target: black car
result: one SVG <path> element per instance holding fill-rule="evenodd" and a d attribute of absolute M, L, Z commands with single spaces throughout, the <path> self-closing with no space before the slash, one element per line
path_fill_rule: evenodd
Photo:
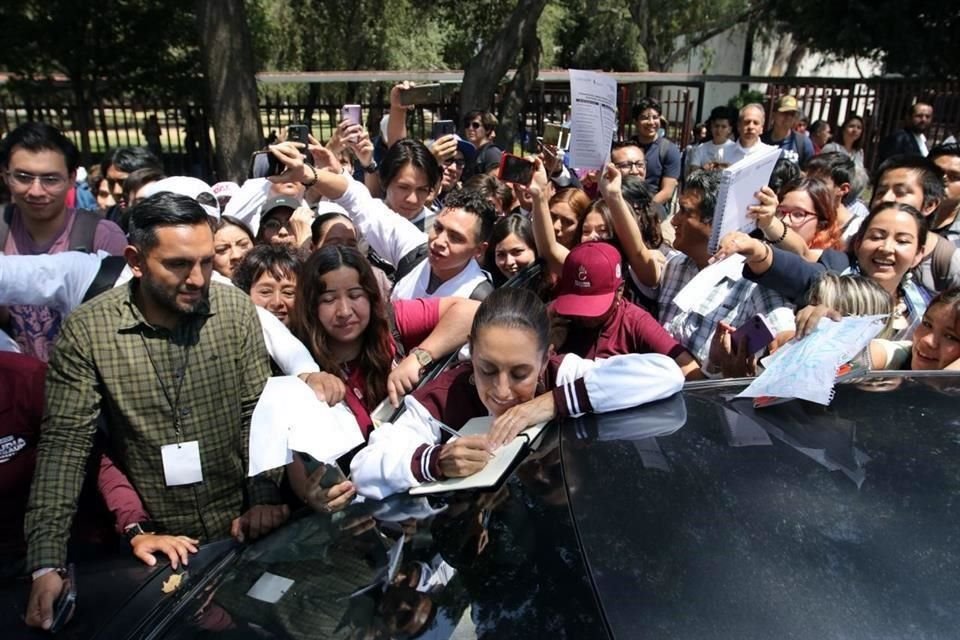
<path fill-rule="evenodd" d="M 179 579 L 166 567 L 151 570 L 130 557 L 82 568 L 78 578 L 78 615 L 60 634 L 66 638 L 605 638 L 957 638 L 960 634 L 960 376 L 907 374 L 877 375 L 839 387 L 829 408 L 799 400 L 754 410 L 752 401 L 735 398 L 745 381 L 693 383 L 671 399 L 626 411 L 565 421 L 550 431 L 498 490 L 447 496 L 431 501 L 398 495 L 384 502 L 355 504 L 339 514 L 303 513 L 263 540 L 244 547 L 225 542 L 206 545 Z M 27 584 L 3 592 L 3 638 L 35 637 L 20 623 Z"/>

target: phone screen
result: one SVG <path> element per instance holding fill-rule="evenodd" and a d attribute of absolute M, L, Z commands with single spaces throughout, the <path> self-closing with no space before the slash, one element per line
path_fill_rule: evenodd
<path fill-rule="evenodd" d="M 544 131 L 542 139 L 543 144 L 547 145 L 558 146 L 560 142 L 561 130 L 560 125 L 549 123 L 544 124 Z"/>
<path fill-rule="evenodd" d="M 534 164 L 517 156 L 510 154 L 503 154 L 501 158 L 501 163 L 499 169 L 498 178 L 503 181 L 524 185 L 529 185 L 532 180 L 534 169 Z"/>
<path fill-rule="evenodd" d="M 347 476 L 337 463 L 323 463 L 317 460 L 308 454 L 301 452 L 294 452 L 301 460 L 304 466 L 308 476 L 313 474 L 320 469 L 323 469 L 323 474 L 319 482 L 320 486 L 324 488 L 329 488 L 335 485 L 346 481 Z"/>
<path fill-rule="evenodd" d="M 427 84 L 411 87 L 400 92 L 400 101 L 402 105 L 406 106 L 429 103 L 435 103 L 440 101 L 442 97 L 441 85 L 438 82 L 433 84 Z"/>
<path fill-rule="evenodd" d="M 456 125 L 454 121 L 450 120 L 437 120 L 433 124 L 431 135 L 431 139 L 437 140 L 447 135 L 456 134 Z"/>
<path fill-rule="evenodd" d="M 341 110 L 341 119 L 349 121 L 353 124 L 362 124 L 361 107 L 360 105 L 352 104 L 350 105 L 344 105 Z"/>

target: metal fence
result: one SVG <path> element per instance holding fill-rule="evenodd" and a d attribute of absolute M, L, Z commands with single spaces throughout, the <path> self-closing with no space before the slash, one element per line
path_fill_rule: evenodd
<path fill-rule="evenodd" d="M 703 104 L 706 83 L 729 83 L 731 90 L 747 86 L 759 88 L 769 109 L 781 94 L 794 94 L 810 121 L 825 120 L 835 127 L 851 112 L 865 118 L 864 147 L 867 165 L 871 166 L 879 140 L 898 126 L 905 111 L 918 97 L 933 103 L 936 118 L 927 138 L 934 142 L 956 132 L 960 118 L 960 82 L 893 79 L 869 79 L 705 78 L 686 82 L 621 84 L 619 91 L 619 135 L 626 138 L 633 134 L 631 109 L 640 97 L 651 94 L 661 100 L 668 136 L 683 148 L 689 144 L 693 127 L 715 104 Z M 206 108 L 198 103 L 155 104 L 132 101 L 100 103 L 81 119 L 69 99 L 59 95 L 40 103 L 34 98 L 28 102 L 8 93 L 0 93 L 0 135 L 27 120 L 43 120 L 60 128 L 84 150 L 87 162 L 96 162 L 104 151 L 118 145 L 147 145 L 163 158 L 167 172 L 213 179 L 215 144 Z M 260 114 L 265 136 L 282 131 L 291 123 L 307 123 L 319 140 L 329 139 L 336 125 L 342 104 L 307 88 L 297 93 L 262 90 Z M 497 142 L 506 147 L 517 144 L 527 151 L 535 148 L 535 139 L 546 121 L 561 122 L 568 117 L 570 105 L 569 85 L 562 82 L 538 82 L 517 119 L 515 140 Z M 437 104 L 419 105 L 409 114 L 408 131 L 412 137 L 427 138 L 434 119 L 459 120 L 457 94 L 454 88 Z M 364 119 L 372 135 L 378 134 L 380 118 L 389 107 L 386 85 L 363 86 L 361 103 Z M 92 123 L 87 131 L 79 131 L 78 122 Z"/>

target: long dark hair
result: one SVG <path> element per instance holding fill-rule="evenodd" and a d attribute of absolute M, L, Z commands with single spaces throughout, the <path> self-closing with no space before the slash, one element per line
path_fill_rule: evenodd
<path fill-rule="evenodd" d="M 358 272 L 360 284 L 368 298 L 370 305 L 370 315 L 369 322 L 361 337 L 363 344 L 357 364 L 358 368 L 364 372 L 363 405 L 372 410 L 386 395 L 386 384 L 393 362 L 392 337 L 384 300 L 371 267 L 362 254 L 353 247 L 330 245 L 313 253 L 301 269 L 297 282 L 296 303 L 292 315 L 291 330 L 308 348 L 323 371 L 341 376 L 342 368 L 330 351 L 327 334 L 317 316 L 321 296 L 326 291 L 323 276 L 342 267 L 351 268 Z"/>
<path fill-rule="evenodd" d="M 865 121 L 859 114 L 849 114 L 845 119 L 841 125 L 839 133 L 834 135 L 834 141 L 836 142 L 842 147 L 844 146 L 843 131 L 849 123 L 855 120 L 859 121 L 861 125 L 861 134 L 853 144 L 853 149 L 858 150 L 862 148 L 865 135 Z"/>
<path fill-rule="evenodd" d="M 498 287 L 508 280 L 500 271 L 496 264 L 496 251 L 497 245 L 511 235 L 514 235 L 532 249 L 536 254 L 537 250 L 531 221 L 525 216 L 515 213 L 498 219 L 494 224 L 489 240 L 485 259 L 486 267 L 493 277 L 494 286 Z"/>

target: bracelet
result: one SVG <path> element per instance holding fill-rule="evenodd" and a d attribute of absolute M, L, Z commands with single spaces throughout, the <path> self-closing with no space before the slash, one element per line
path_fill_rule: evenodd
<path fill-rule="evenodd" d="M 775 245 L 781 243 L 785 238 L 788 232 L 788 228 L 786 224 L 781 220 L 781 224 L 783 225 L 783 231 L 779 238 L 775 240 L 770 240 L 768 239 L 770 243 L 775 244 Z"/>
<path fill-rule="evenodd" d="M 306 165 L 305 163 L 304 167 L 309 166 L 311 169 L 313 175 L 313 179 L 309 182 L 300 182 L 304 187 L 309 188 L 313 186 L 317 183 L 318 179 L 318 174 L 316 169 L 311 165 Z"/>
<path fill-rule="evenodd" d="M 761 259 L 757 260 L 751 260 L 747 262 L 750 264 L 759 264 L 765 262 L 768 256 L 770 255 L 771 251 L 770 245 L 767 243 L 762 243 L 765 248 L 765 252 Z"/>

